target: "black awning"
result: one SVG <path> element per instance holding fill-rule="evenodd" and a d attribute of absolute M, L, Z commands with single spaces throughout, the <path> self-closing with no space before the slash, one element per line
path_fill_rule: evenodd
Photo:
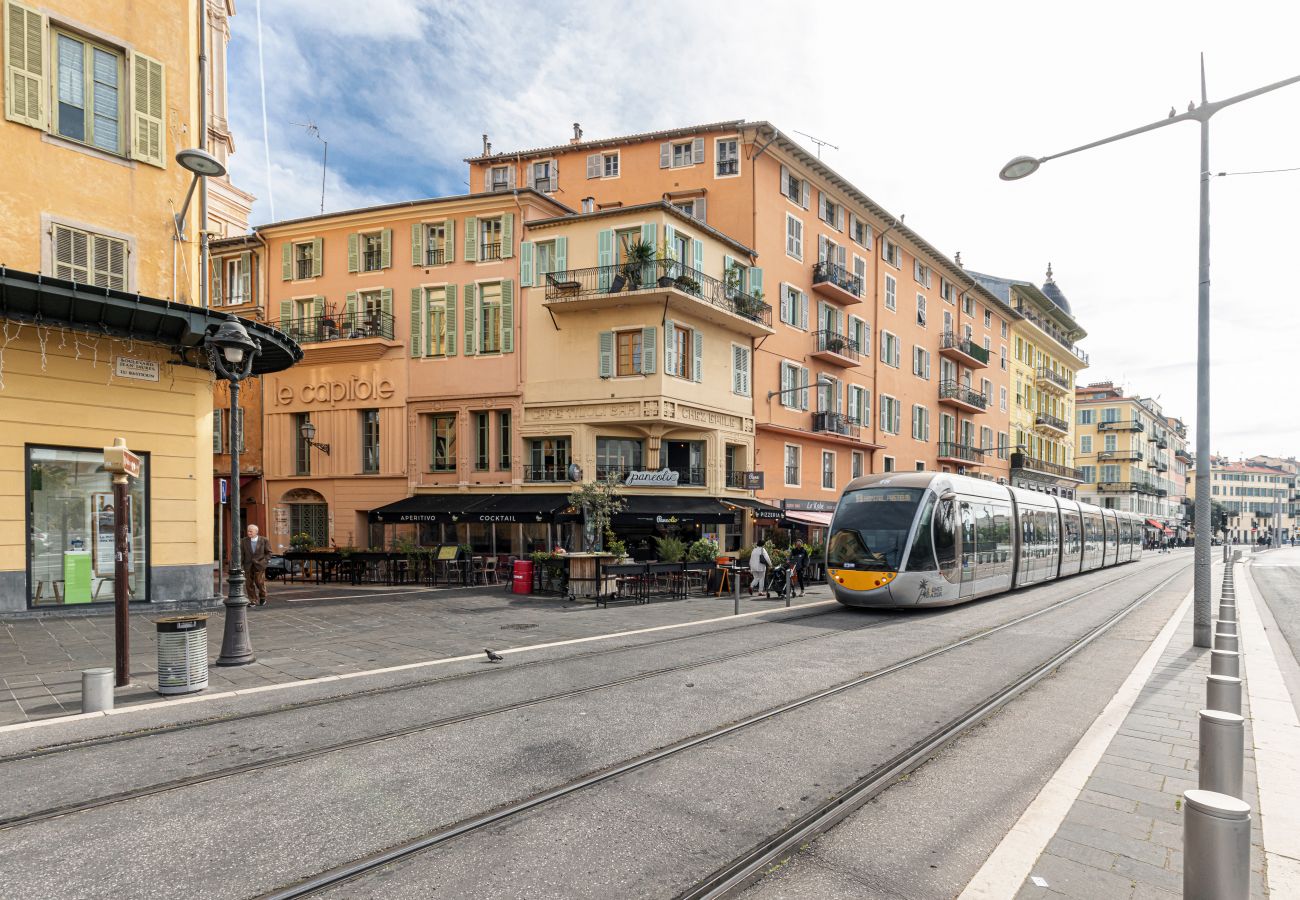
<path fill-rule="evenodd" d="M 268 325 L 218 311 L 10 269 L 0 266 L 0 318 L 51 326 L 61 326 L 83 332 L 158 344 L 177 351 L 187 363 L 207 369 L 207 361 L 201 350 L 205 338 L 227 320 L 238 320 L 262 349 L 254 363 L 252 373 L 258 375 L 283 371 L 302 359 L 303 352 L 295 341 Z"/>
<path fill-rule="evenodd" d="M 724 498 L 721 502 L 725 505 L 744 508 L 752 511 L 754 518 L 762 520 L 777 520 L 784 516 L 782 509 L 752 498 Z"/>
<path fill-rule="evenodd" d="M 569 507 L 568 494 L 550 493 L 508 493 L 481 496 L 482 501 L 466 509 L 457 521 L 489 523 L 536 523 L 553 521 L 558 513 Z"/>
<path fill-rule="evenodd" d="M 702 524 L 734 523 L 737 511 L 725 505 L 716 498 L 678 495 L 625 495 L 626 506 L 612 517 L 612 525 L 645 525 Z"/>
<path fill-rule="evenodd" d="M 393 524 L 402 523 L 449 523 L 460 520 L 468 509 L 489 499 L 492 495 L 459 493 L 441 494 L 417 494 L 370 511 L 368 518 L 371 523 Z"/>

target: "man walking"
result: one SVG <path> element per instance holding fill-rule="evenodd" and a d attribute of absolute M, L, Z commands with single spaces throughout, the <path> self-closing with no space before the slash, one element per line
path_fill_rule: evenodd
<path fill-rule="evenodd" d="M 266 604 L 265 575 L 270 556 L 270 549 L 266 539 L 260 538 L 258 525 L 250 524 L 246 530 L 246 536 L 241 542 L 241 555 L 246 584 L 246 594 L 250 603 L 261 606 Z"/>
<path fill-rule="evenodd" d="M 796 539 L 794 546 L 790 554 L 790 560 L 797 578 L 800 597 L 804 594 L 806 573 L 809 560 L 809 551 L 801 539 Z M 790 592 L 793 594 L 793 585 Z"/>

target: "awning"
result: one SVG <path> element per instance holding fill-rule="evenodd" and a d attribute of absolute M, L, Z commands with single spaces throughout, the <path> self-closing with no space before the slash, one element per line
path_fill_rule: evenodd
<path fill-rule="evenodd" d="M 1162 523 L 1157 520 L 1151 519 L 1147 519 L 1145 524 L 1150 527 L 1159 531 L 1163 531 L 1165 527 Z"/>
<path fill-rule="evenodd" d="M 774 520 L 779 519 L 783 516 L 783 512 L 779 507 L 770 505 L 758 500 L 749 498 L 724 498 L 721 502 L 725 505 L 747 509 L 751 511 L 755 519 L 764 520 Z"/>
<path fill-rule="evenodd" d="M 625 508 L 613 516 L 612 522 L 613 526 L 734 523 L 736 511 L 713 497 L 625 494 Z"/>
<path fill-rule="evenodd" d="M 813 525 L 824 527 L 829 527 L 834 513 L 813 512 L 807 511 L 786 510 L 782 513 L 784 518 L 803 523 Z"/>
<path fill-rule="evenodd" d="M 456 521 L 482 523 L 536 523 L 553 521 L 557 513 L 569 507 L 568 495 L 556 493 L 509 493 L 505 494 L 478 495 L 481 502 L 465 509 Z"/>
<path fill-rule="evenodd" d="M 204 369 L 209 366 L 202 349 L 204 339 L 226 321 L 238 320 L 262 349 L 251 369 L 254 376 L 285 370 L 302 359 L 303 352 L 297 343 L 270 325 L 199 307 L 0 267 L 0 318 L 49 326 L 64 327 L 95 335 L 103 335 L 158 344 L 176 351 L 181 361 Z"/>
<path fill-rule="evenodd" d="M 402 523 L 450 523 L 459 520 L 466 510 L 488 499 L 489 495 L 460 493 L 444 494 L 417 494 L 370 511 L 368 518 L 371 523 L 393 524 Z"/>

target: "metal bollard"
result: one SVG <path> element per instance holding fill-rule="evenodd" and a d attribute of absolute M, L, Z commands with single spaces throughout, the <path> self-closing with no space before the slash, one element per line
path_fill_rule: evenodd
<path fill-rule="evenodd" d="M 1240 677 L 1240 653 L 1233 651 L 1214 649 L 1211 653 L 1211 674 L 1232 677 Z"/>
<path fill-rule="evenodd" d="M 1216 621 L 1215 626 L 1217 632 L 1231 635 L 1238 636 L 1237 626 L 1237 622 L 1220 619 Z"/>
<path fill-rule="evenodd" d="M 1241 695 L 1242 681 L 1237 677 L 1216 675 L 1207 676 L 1206 705 L 1207 709 L 1241 715 Z"/>
<path fill-rule="evenodd" d="M 733 615 L 739 615 L 740 611 L 740 588 L 741 574 L 742 570 L 740 566 L 736 566 L 733 571 L 734 591 L 734 608 Z"/>
<path fill-rule="evenodd" d="M 1218 617 L 1220 621 L 1237 622 L 1237 609 L 1235 604 L 1225 603 L 1221 603 L 1219 609 L 1219 615 Z"/>
<path fill-rule="evenodd" d="M 81 706 L 82 713 L 112 710 L 114 706 L 114 669 L 109 667 L 83 669 L 81 684 L 82 701 Z"/>
<path fill-rule="evenodd" d="M 1239 799 L 1204 790 L 1186 790 L 1183 795 L 1184 821 L 1183 900 L 1246 900 L 1249 896 L 1249 871 L 1251 806 Z"/>
<path fill-rule="evenodd" d="M 1238 640 L 1236 635 L 1219 632 L 1215 632 L 1214 639 L 1213 649 L 1239 651 Z"/>
<path fill-rule="evenodd" d="M 1241 715 L 1222 711 L 1206 709 L 1199 712 L 1199 757 L 1198 761 L 1199 777 L 1198 788 L 1240 798 L 1243 792 L 1244 738 L 1244 720 Z"/>

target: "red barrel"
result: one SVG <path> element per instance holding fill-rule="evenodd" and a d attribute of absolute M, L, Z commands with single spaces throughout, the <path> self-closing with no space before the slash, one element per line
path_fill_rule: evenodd
<path fill-rule="evenodd" d="M 513 594 L 527 595 L 531 593 L 533 574 L 533 562 L 529 560 L 516 560 L 514 563 L 512 585 Z"/>

